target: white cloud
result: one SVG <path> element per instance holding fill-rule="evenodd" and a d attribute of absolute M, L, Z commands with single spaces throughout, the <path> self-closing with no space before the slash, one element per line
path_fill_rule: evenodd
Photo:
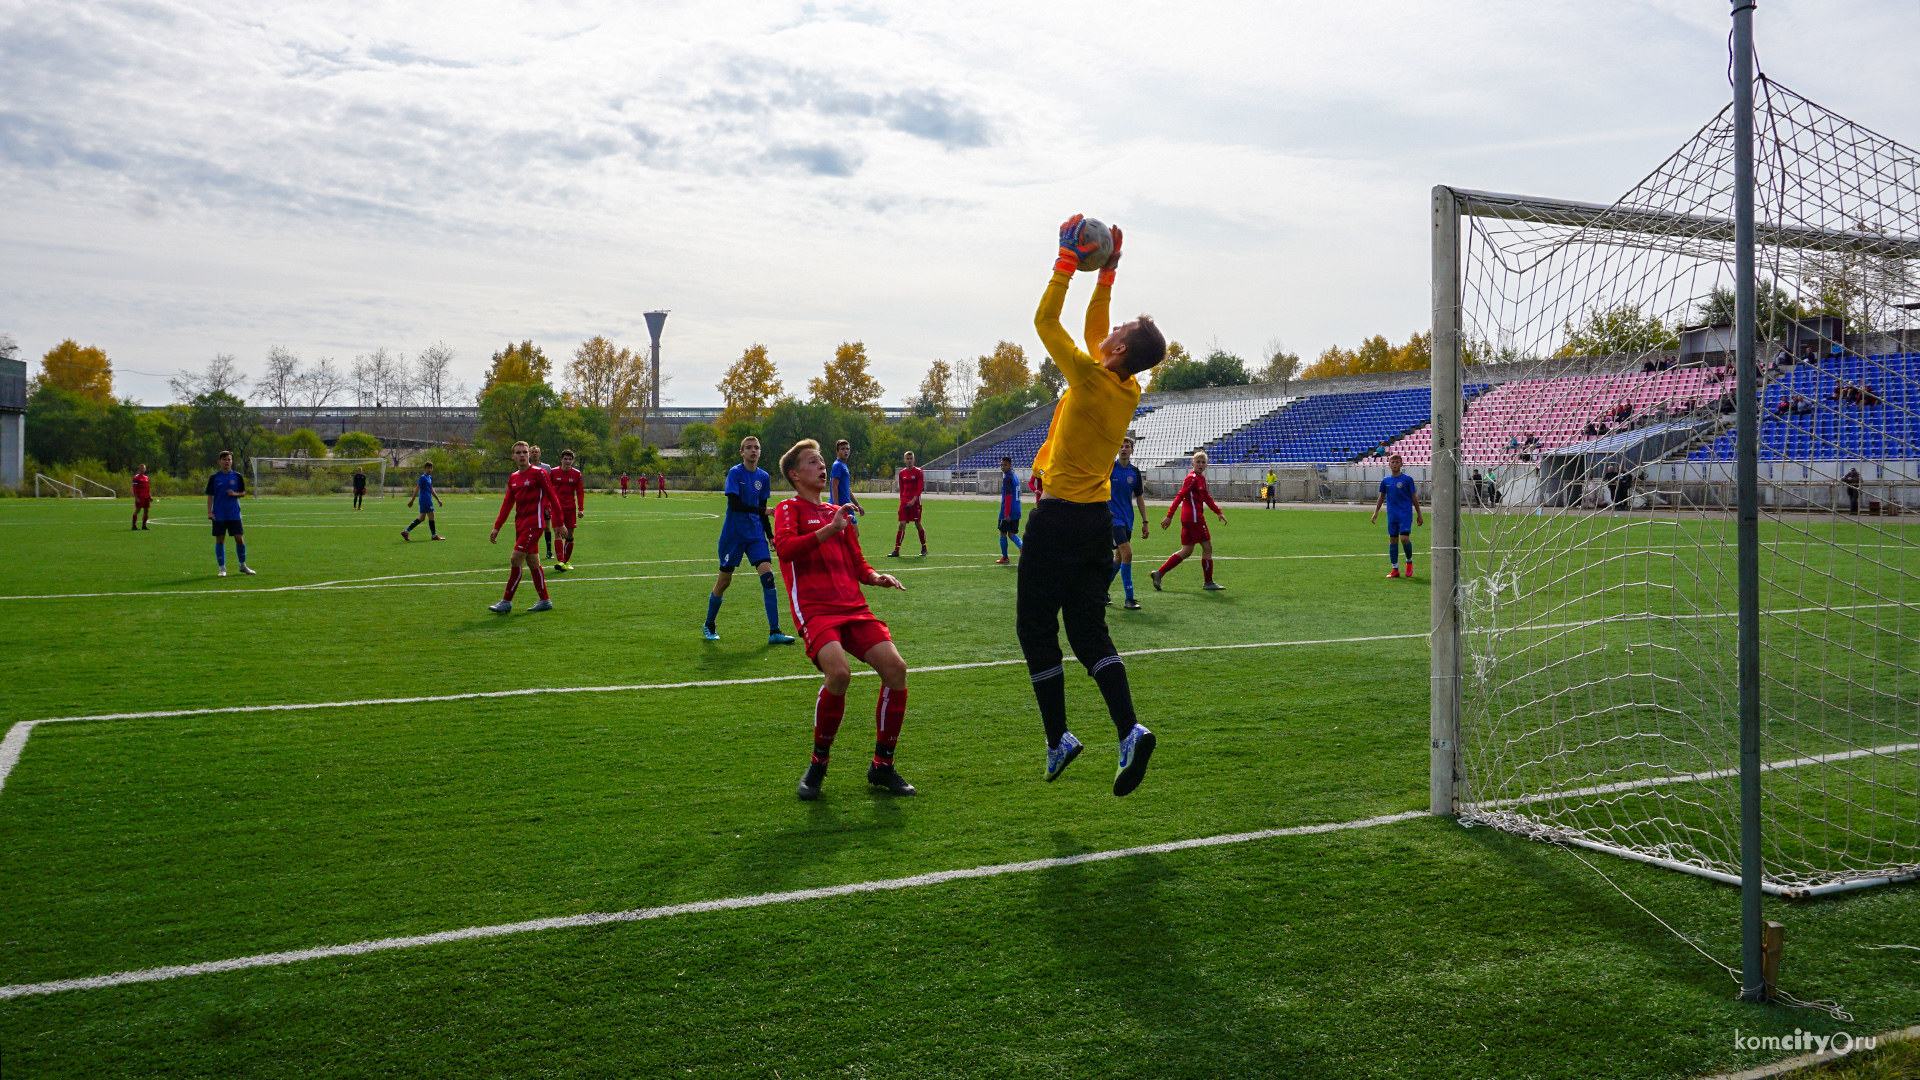
<path fill-rule="evenodd" d="M 1130 254 L 1119 303 L 1150 310 L 1190 345 L 1216 338 L 1247 353 L 1276 333 L 1306 353 L 1378 332 L 1401 338 L 1426 322 L 1426 190 L 1435 182 L 1604 200 L 1632 183 L 1725 101 L 1724 4 L 1511 2 L 1288 4 L 661 4 L 200 4 L 127 0 L 0 8 L 0 183 L 9 194 L 0 225 L 0 324 L 34 354 L 69 335 L 104 346 L 123 370 L 163 371 L 231 351 L 253 366 L 274 342 L 315 357 L 452 341 L 469 383 L 502 341 L 531 337 L 557 356 L 594 332 L 644 342 L 642 310 L 672 307 L 664 349 L 679 401 L 712 402 L 719 372 L 750 341 L 764 341 L 797 387 L 846 339 L 864 338 L 892 401 L 906 396 L 931 358 L 979 354 L 1002 337 L 1033 344 L 1030 322 L 1058 220 L 1077 209 L 1127 225 Z M 1917 75 L 1896 62 L 1835 63 L 1868 42 L 1912 42 L 1910 5 L 1771 0 L 1759 12 L 1763 62 L 1787 84 L 1893 137 L 1915 141 Z M 123 374 L 121 389 L 159 401 L 162 382 Z"/>

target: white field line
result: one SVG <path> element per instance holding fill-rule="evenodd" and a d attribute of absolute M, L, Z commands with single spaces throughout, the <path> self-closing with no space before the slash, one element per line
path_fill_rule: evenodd
<path fill-rule="evenodd" d="M 394 588 L 499 586 L 497 581 L 408 581 L 394 579 L 486 573 L 500 575 L 501 567 L 482 570 L 443 571 L 432 574 L 394 575 L 273 587 L 180 589 L 60 594 L 32 594 L 0 596 L 0 601 L 92 598 L 97 597 L 165 596 L 189 597 L 284 593 L 302 591 L 343 591 Z M 705 580 L 715 576 L 715 572 L 687 574 L 617 575 L 578 577 L 552 573 L 549 567 L 546 574 L 549 585 L 565 582 L 584 583 L 661 580 L 694 578 Z M 979 565 L 898 567 L 887 572 L 899 573 L 983 569 L 990 564 Z M 717 560 L 665 560 L 661 562 L 704 562 L 717 564 Z"/>
<path fill-rule="evenodd" d="M 153 719 L 203 715 L 301 711 L 430 703 L 557 694 L 612 693 L 766 684 L 793 681 L 818 681 L 818 672 L 788 675 L 654 684 L 529 688 L 416 697 L 224 707 L 102 714 L 24 720 L 14 723 L 0 742 L 0 791 L 16 765 L 34 728 L 47 723 Z M 1235 644 L 1167 647 L 1122 652 L 1121 656 L 1131 656 L 1337 644 L 1423 638 L 1426 634 L 1406 634 Z M 1023 658 L 909 668 L 910 675 L 1025 664 Z M 854 676 L 872 676 L 873 671 L 855 671 Z"/>
<path fill-rule="evenodd" d="M 1321 834 L 1381 826 L 1428 816 L 1427 811 L 1409 811 L 1352 821 L 1227 834 L 1075 855 L 928 873 L 906 877 L 602 913 L 590 913 L 460 929 L 428 934 L 367 940 L 348 944 L 253 955 L 225 960 L 134 970 L 84 978 L 0 986 L 0 1000 L 86 989 L 94 989 L 409 948 L 500 937 L 538 931 L 568 929 L 737 910 L 879 892 L 902 890 L 960 881 L 1059 868 L 1132 857 L 1251 842 L 1273 838 Z"/>
<path fill-rule="evenodd" d="M 1741 773 L 1737 767 L 1639 779 L 1511 798 L 1467 804 L 1479 808 L 1500 809 L 1562 799 L 1609 794 L 1655 787 L 1736 777 Z M 1759 767 L 1763 773 L 1818 764 L 1825 764 L 1874 756 L 1884 756 L 1920 750 L 1920 743 L 1897 743 L 1874 747 L 1850 750 L 1764 763 Z"/>

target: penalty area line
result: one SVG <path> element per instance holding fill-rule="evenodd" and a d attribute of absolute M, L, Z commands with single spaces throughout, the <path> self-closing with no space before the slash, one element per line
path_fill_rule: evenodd
<path fill-rule="evenodd" d="M 431 696 L 199 708 L 44 718 L 14 722 L 0 742 L 0 791 L 19 762 L 29 737 L 39 724 L 154 719 L 207 715 L 305 711 L 327 709 L 419 704 L 544 695 L 635 692 L 754 685 L 798 681 L 819 681 L 820 675 L 816 673 L 650 684 L 632 684 L 574 687 L 537 687 Z M 1323 639 L 1165 647 L 1121 652 L 1121 657 L 1372 642 L 1426 638 L 1424 632 Z M 926 666 L 909 669 L 909 675 L 1021 665 L 1025 659 L 1013 659 Z M 871 670 L 852 673 L 856 677 L 875 675 Z"/>
<path fill-rule="evenodd" d="M 1234 833 L 1067 856 L 998 864 L 818 888 L 769 893 L 603 913 L 589 913 L 459 929 L 435 933 L 366 940 L 347 944 L 253 955 L 224 960 L 132 970 L 84 978 L 0 986 L 0 1000 L 157 981 L 458 942 L 488 939 L 533 932 L 645 921 L 686 915 L 733 911 L 864 894 L 895 891 L 1149 855 L 1237 844 L 1282 837 L 1315 835 L 1387 825 L 1429 816 L 1428 811 L 1410 811 L 1351 821 Z"/>

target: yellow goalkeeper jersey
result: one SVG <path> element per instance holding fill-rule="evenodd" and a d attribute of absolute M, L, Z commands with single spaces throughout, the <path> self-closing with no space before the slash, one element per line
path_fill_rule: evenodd
<path fill-rule="evenodd" d="M 1035 319 L 1040 338 L 1069 385 L 1055 408 L 1048 436 L 1035 458 L 1033 470 L 1043 476 L 1046 495 L 1077 503 L 1102 503 L 1108 501 L 1111 469 L 1141 397 L 1141 386 L 1133 376 L 1115 374 L 1091 356 L 1108 334 L 1110 287 L 1097 284 L 1087 310 L 1085 332 L 1088 351 L 1082 352 L 1060 322 L 1071 275 L 1056 271 L 1046 289 Z"/>

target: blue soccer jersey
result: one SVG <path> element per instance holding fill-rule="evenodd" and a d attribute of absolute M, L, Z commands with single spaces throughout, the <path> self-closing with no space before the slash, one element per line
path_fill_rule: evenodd
<path fill-rule="evenodd" d="M 436 502 L 433 486 L 433 475 L 422 472 L 417 479 L 416 485 L 420 510 L 424 511 L 432 510 Z"/>
<path fill-rule="evenodd" d="M 213 498 L 213 519 L 217 521 L 239 521 L 241 517 L 239 494 L 245 491 L 245 478 L 236 471 L 211 474 L 206 487 L 206 494 Z"/>
<path fill-rule="evenodd" d="M 1379 491 L 1384 497 L 1390 523 L 1399 522 L 1410 523 L 1414 517 L 1417 492 L 1417 483 L 1405 473 L 1398 475 L 1388 475 L 1381 480 Z"/>
<path fill-rule="evenodd" d="M 1138 468 L 1129 464 L 1115 463 L 1110 476 L 1110 509 L 1113 527 L 1131 530 L 1134 523 L 1135 499 L 1144 493 L 1142 474 Z"/>
<path fill-rule="evenodd" d="M 1003 519 L 1018 519 L 1021 513 L 1020 492 L 1021 485 L 1015 473 L 1010 471 L 1002 474 L 1000 509 L 999 517 Z"/>
<path fill-rule="evenodd" d="M 764 510 L 769 500 L 771 485 L 770 475 L 764 470 L 757 468 L 750 469 L 743 464 L 736 464 L 727 472 L 724 493 L 729 496 L 737 496 L 740 503 Z M 722 539 L 765 540 L 765 532 L 760 514 L 743 512 L 733 509 L 734 500 L 729 499 L 729 508 L 725 514 L 722 531 Z"/>
<path fill-rule="evenodd" d="M 852 502 L 851 483 L 851 474 L 849 466 L 844 462 L 836 458 L 831 465 L 831 501 L 839 506 Z"/>

